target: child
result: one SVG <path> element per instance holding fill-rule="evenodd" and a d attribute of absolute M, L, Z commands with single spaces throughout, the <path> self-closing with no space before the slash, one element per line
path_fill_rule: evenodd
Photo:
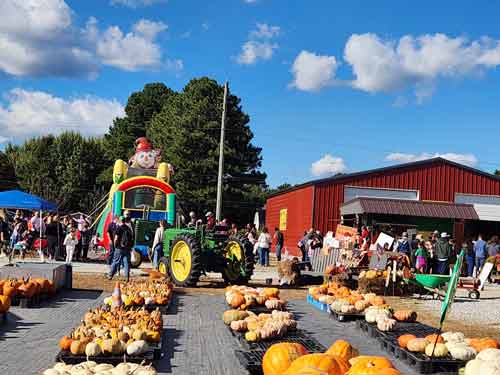
<path fill-rule="evenodd" d="M 418 242 L 418 247 L 415 252 L 416 262 L 416 270 L 420 273 L 425 273 L 426 271 L 428 254 L 423 241 Z"/>
<path fill-rule="evenodd" d="M 75 249 L 78 243 L 78 240 L 76 236 L 76 232 L 75 228 L 71 228 L 65 239 L 63 244 L 66 246 L 66 264 L 71 264 L 71 263 Z"/>

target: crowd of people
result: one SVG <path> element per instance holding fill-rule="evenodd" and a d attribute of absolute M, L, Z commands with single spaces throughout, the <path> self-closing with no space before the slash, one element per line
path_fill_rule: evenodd
<path fill-rule="evenodd" d="M 70 216 L 61 217 L 48 213 L 42 217 L 39 211 L 29 212 L 17 210 L 11 220 L 0 217 L 0 240 L 2 244 L 2 252 L 12 257 L 18 254 L 22 259 L 29 249 L 41 250 L 40 257 L 44 260 L 46 256 L 49 260 L 65 260 L 68 264 L 73 260 L 87 260 L 89 248 L 92 240 L 92 232 L 89 224 L 82 214 L 77 218 Z"/>
<path fill-rule="evenodd" d="M 488 257 L 496 257 L 500 252 L 500 242 L 498 236 L 492 236 L 489 241 L 485 241 L 480 234 L 475 238 L 469 238 L 464 241 L 459 246 L 456 242 L 448 233 L 435 230 L 426 240 L 422 235 L 418 234 L 412 238 L 409 238 L 408 233 L 404 231 L 390 246 L 387 242 L 383 246 L 377 245 L 376 251 L 380 253 L 387 251 L 393 251 L 407 256 L 411 266 L 417 273 L 428 273 L 446 275 L 450 273 L 456 263 L 457 255 L 463 250 L 465 254 L 464 274 L 470 277 L 477 275 L 483 267 Z M 367 251 L 376 241 L 376 235 L 366 227 L 363 227 L 360 237 L 355 246 L 362 251 Z"/>

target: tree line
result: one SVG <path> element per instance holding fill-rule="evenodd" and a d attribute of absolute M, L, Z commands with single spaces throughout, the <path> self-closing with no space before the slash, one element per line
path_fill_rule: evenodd
<path fill-rule="evenodd" d="M 160 83 L 146 84 L 142 91 L 132 93 L 127 101 L 124 117 L 115 118 L 107 133 L 101 138 L 88 138 L 73 132 L 31 138 L 19 145 L 9 144 L 0 156 L 0 190 L 17 187 L 57 203 L 61 210 L 71 212 L 77 211 L 90 212 L 109 189 L 112 182 L 112 169 L 114 161 L 118 159 L 127 160 L 134 152 L 134 141 L 141 136 L 149 137 L 155 147 L 162 149 L 162 160 L 171 163 L 176 171 L 171 182 L 177 193 L 180 207 L 185 215 L 192 210 L 200 214 L 215 210 L 216 188 L 219 147 L 220 121 L 222 113 L 223 87 L 213 80 L 205 77 L 191 80 L 179 93 Z M 263 206 L 268 189 L 264 183 L 266 176 L 261 170 L 262 158 L 262 149 L 253 144 L 253 134 L 249 125 L 250 117 L 243 111 L 240 98 L 230 93 L 227 100 L 226 133 L 224 146 L 225 164 L 225 174 L 229 176 L 246 176 L 240 179 L 228 177 L 224 184 L 224 214 L 232 220 L 241 224 L 253 219 L 254 210 Z"/>

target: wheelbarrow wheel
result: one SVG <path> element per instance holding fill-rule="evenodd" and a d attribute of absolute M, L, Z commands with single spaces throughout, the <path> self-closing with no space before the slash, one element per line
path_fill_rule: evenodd
<path fill-rule="evenodd" d="M 474 299 L 479 299 L 480 297 L 480 292 L 477 290 L 471 290 L 470 292 L 469 290 L 468 296 L 469 298 Z"/>

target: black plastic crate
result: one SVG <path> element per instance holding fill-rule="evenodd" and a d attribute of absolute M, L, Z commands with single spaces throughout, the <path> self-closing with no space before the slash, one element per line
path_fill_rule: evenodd
<path fill-rule="evenodd" d="M 40 303 L 40 295 L 35 295 L 31 297 L 27 297 L 19 296 L 16 295 L 12 297 L 11 304 L 13 306 L 18 306 L 21 308 L 34 308 L 39 307 Z"/>
<path fill-rule="evenodd" d="M 257 342 L 249 342 L 245 339 L 244 335 L 238 335 L 239 340 L 243 348 L 250 351 L 265 351 L 274 344 L 282 342 L 290 342 L 299 343 L 303 345 L 310 353 L 320 353 L 325 352 L 327 348 L 326 348 L 315 339 L 309 336 L 302 331 L 295 331 L 293 332 L 288 332 L 285 336 L 271 339 L 264 340 Z"/>
<path fill-rule="evenodd" d="M 371 324 L 367 322 L 363 319 L 364 320 L 358 320 L 357 323 L 357 327 L 360 329 L 370 337 L 377 338 L 380 334 L 381 331 L 378 330 L 375 324 Z"/>
<path fill-rule="evenodd" d="M 125 354 L 116 356 L 101 356 L 89 357 L 89 359 L 97 363 L 107 363 L 111 364 L 115 366 L 125 361 L 127 362 L 138 363 L 151 364 L 154 360 L 154 350 L 151 350 L 139 356 L 130 356 Z M 84 355 L 74 355 L 67 351 L 60 351 L 56 357 L 56 362 L 63 362 L 67 364 L 76 364 L 87 361 L 87 357 Z"/>
<path fill-rule="evenodd" d="M 164 316 L 168 312 L 170 305 L 170 301 L 169 303 L 165 305 L 151 304 L 145 305 L 147 304 L 141 305 L 135 305 L 127 307 L 126 309 L 131 310 L 140 310 L 144 308 L 149 312 L 155 311 L 157 308 Z"/>
<path fill-rule="evenodd" d="M 354 321 L 355 320 L 364 319 L 364 314 L 358 313 L 340 313 L 336 311 L 332 310 L 331 311 L 331 318 L 332 318 L 340 322 Z"/>
<path fill-rule="evenodd" d="M 408 365 L 417 369 L 417 371 L 423 374 L 440 373 L 449 373 L 456 374 L 460 368 L 465 366 L 466 362 L 454 359 L 450 356 L 442 358 L 431 358 L 422 353 L 414 353 L 400 347 L 396 341 L 387 338 L 380 341 L 381 348 L 385 350 L 394 357 L 408 363 Z"/>
<path fill-rule="evenodd" d="M 7 323 L 7 316 L 8 312 L 4 312 L 6 313 L 0 313 L 0 325 L 3 325 Z"/>
<path fill-rule="evenodd" d="M 247 370 L 250 375 L 263 375 L 262 364 L 262 360 L 265 353 L 264 351 L 247 351 L 235 350 L 235 355 L 238 360 L 242 366 Z"/>
<path fill-rule="evenodd" d="M 397 322 L 392 331 L 382 332 L 383 335 L 392 340 L 395 341 L 403 334 L 412 334 L 418 337 L 424 337 L 428 335 L 438 333 L 438 329 L 421 323 L 415 322 L 413 323 Z"/>

